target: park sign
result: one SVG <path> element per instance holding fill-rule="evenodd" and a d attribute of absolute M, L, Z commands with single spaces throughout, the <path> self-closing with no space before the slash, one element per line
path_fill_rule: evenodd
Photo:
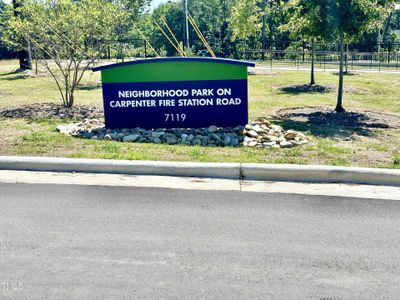
<path fill-rule="evenodd" d="M 248 67 L 254 67 L 253 63 L 227 59 L 213 58 L 155 58 L 95 67 L 93 71 L 101 71 L 104 106 L 105 122 L 107 128 L 132 128 L 139 127 L 147 129 L 168 128 L 199 128 L 214 125 L 221 127 L 232 127 L 248 124 Z"/>

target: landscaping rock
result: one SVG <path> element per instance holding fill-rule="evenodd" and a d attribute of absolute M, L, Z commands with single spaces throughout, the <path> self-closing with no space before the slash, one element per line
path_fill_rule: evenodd
<path fill-rule="evenodd" d="M 123 143 L 124 142 L 136 142 L 138 139 L 139 141 L 140 135 L 134 134 L 131 135 L 125 136 L 122 138 Z M 118 134 L 117 137 L 118 139 Z"/>
<path fill-rule="evenodd" d="M 167 144 L 174 145 L 178 144 L 185 145 L 193 145 L 213 147 L 233 147 L 244 146 L 262 148 L 289 148 L 308 144 L 309 142 L 304 134 L 292 130 L 284 131 L 282 127 L 277 125 L 272 125 L 266 118 L 261 118 L 256 121 L 245 126 L 238 126 L 234 128 L 219 128 L 216 126 L 211 126 L 207 128 L 169 129 L 159 128 L 155 130 L 148 130 L 141 128 L 135 128 L 113 129 L 105 128 L 104 124 L 98 119 L 85 119 L 79 123 L 63 124 L 57 126 L 57 131 L 63 134 L 89 139 L 141 143 Z"/>
<path fill-rule="evenodd" d="M 250 124 L 247 124 L 243 132 L 244 139 L 243 146 L 255 147 L 276 148 L 291 148 L 297 146 L 308 144 L 309 142 L 304 134 L 296 131 L 292 130 L 285 131 L 281 126 L 272 124 L 266 118 L 260 118 Z"/>
<path fill-rule="evenodd" d="M 288 130 L 285 134 L 284 137 L 285 139 L 290 140 L 294 140 L 296 138 L 297 134 L 298 133 L 292 130 Z"/>
<path fill-rule="evenodd" d="M 218 131 L 218 127 L 217 127 L 213 125 L 209 127 L 208 130 L 209 133 L 214 133 Z"/>
<path fill-rule="evenodd" d="M 294 145 L 289 141 L 281 141 L 279 145 L 281 148 L 292 148 Z"/>
<path fill-rule="evenodd" d="M 251 130 L 247 132 L 247 135 L 254 138 L 257 138 L 259 134 L 254 130 Z"/>

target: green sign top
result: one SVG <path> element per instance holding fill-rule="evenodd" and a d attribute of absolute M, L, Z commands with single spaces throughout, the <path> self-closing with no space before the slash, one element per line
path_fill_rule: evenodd
<path fill-rule="evenodd" d="M 235 60 L 210 58 L 160 58 L 156 59 L 151 59 L 141 60 L 124 63 L 110 65 L 94 68 L 93 71 L 102 71 L 102 83 L 150 82 L 190 81 L 209 80 L 243 80 L 247 79 L 247 67 L 254 67 L 253 63 L 244 62 Z"/>

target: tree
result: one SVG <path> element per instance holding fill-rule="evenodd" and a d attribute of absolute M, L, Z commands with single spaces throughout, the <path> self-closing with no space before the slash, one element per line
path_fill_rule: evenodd
<path fill-rule="evenodd" d="M 154 10 L 152 14 L 147 15 L 142 22 L 141 27 L 145 29 L 146 33 L 150 38 L 153 42 L 153 46 L 161 52 L 166 52 L 166 56 L 171 56 L 176 55 L 177 52 L 173 45 L 170 44 L 162 32 L 155 25 L 154 21 L 158 22 L 163 29 L 167 34 L 169 33 L 166 27 L 160 21 L 161 17 L 165 17 L 168 25 L 178 40 L 179 42 L 179 38 L 183 36 L 183 31 L 184 31 L 182 19 L 183 11 L 181 3 L 176 1 L 174 2 L 169 2 L 162 4 Z"/>
<path fill-rule="evenodd" d="M 206 0 L 202 1 L 194 0 L 188 0 L 188 6 L 189 12 L 195 20 L 198 26 L 213 50 L 219 56 L 229 56 L 233 51 L 234 45 L 230 41 L 231 32 L 228 29 L 228 20 L 230 16 L 230 10 L 236 0 Z M 165 17 L 169 26 L 174 33 L 178 40 L 184 41 L 183 37 L 184 33 L 184 14 L 182 0 L 176 0 L 161 4 L 150 13 L 146 14 L 141 18 L 140 27 L 145 33 L 155 47 L 160 52 L 167 52 L 167 55 L 176 55 L 176 50 L 169 43 L 159 29 L 154 25 L 153 20 L 157 21 L 161 24 L 160 19 L 161 15 Z M 190 26 L 190 49 L 189 53 L 194 53 L 198 55 L 207 55 L 205 51 L 205 47 L 194 30 Z"/>
<path fill-rule="evenodd" d="M 32 58 L 30 41 L 26 38 L 22 39 L 21 38 L 20 44 L 16 46 L 18 46 L 18 54 L 20 69 L 24 70 L 28 70 L 32 69 Z M 21 0 L 13 0 L 12 2 L 13 12 L 14 16 L 19 17 L 23 17 L 19 15 L 21 15 L 21 11 L 20 7 L 24 4 Z"/>
<path fill-rule="evenodd" d="M 291 28 L 298 26 L 301 33 L 306 35 L 311 38 L 321 38 L 325 40 L 335 39 L 339 41 L 340 48 L 339 51 L 340 60 L 337 102 L 335 110 L 338 112 L 344 112 L 342 101 L 343 100 L 344 54 L 344 47 L 345 43 L 353 42 L 359 39 L 365 33 L 374 29 L 385 20 L 388 12 L 397 0 L 294 0 L 291 5 L 295 8 L 292 20 L 292 24 Z"/>
<path fill-rule="evenodd" d="M 315 85 L 315 72 L 314 68 L 315 56 L 315 39 L 321 40 L 330 36 L 330 26 L 333 24 L 328 24 L 327 21 L 328 12 L 326 6 L 324 6 L 323 1 L 317 1 L 313 0 L 309 1 L 305 0 L 298 0 L 289 3 L 287 9 L 289 14 L 289 18 L 288 22 L 280 27 L 280 29 L 289 32 L 291 37 L 296 38 L 300 38 L 303 40 L 310 40 L 312 49 L 311 56 L 311 72 L 310 85 Z"/>
<path fill-rule="evenodd" d="M 339 82 L 337 102 L 335 111 L 340 112 L 345 112 L 342 102 L 343 96 L 343 84 L 344 74 L 343 70 L 344 64 L 344 44 L 357 40 L 361 37 L 363 33 L 373 30 L 380 24 L 385 21 L 388 12 L 396 1 L 397 0 L 354 0 L 350 1 L 346 0 L 339 0 L 333 1 L 331 0 L 328 7 L 333 13 L 331 18 L 329 19 L 332 24 L 332 34 L 339 39 L 340 47 L 340 59 Z"/>
<path fill-rule="evenodd" d="M 0 1 L 0 38 L 7 30 L 7 24 L 12 15 L 12 10 L 11 6 L 5 3 L 1 0 Z"/>
<path fill-rule="evenodd" d="M 17 43 L 26 38 L 42 53 L 41 61 L 53 78 L 60 92 L 64 107 L 71 107 L 74 103 L 74 93 L 84 74 L 100 55 L 103 51 L 100 46 L 101 41 L 111 38 L 116 32 L 116 20 L 123 20 L 126 16 L 121 7 L 108 1 L 100 0 L 82 0 L 78 1 L 70 0 L 31 0 L 21 7 L 22 18 L 18 15 L 12 18 L 9 23 L 9 32 L 6 39 L 9 43 Z"/>
<path fill-rule="evenodd" d="M 214 51 L 220 56 L 227 56 L 231 50 L 229 45 L 227 43 L 229 39 L 228 24 L 229 13 L 235 1 L 233 0 L 207 0 L 201 1 L 193 0 L 189 0 L 189 8 L 190 12 L 196 21 L 201 31 Z M 193 42 L 194 50 L 204 49 L 204 46 L 194 33 L 195 38 Z"/>
<path fill-rule="evenodd" d="M 241 38 L 244 42 L 244 57 L 247 49 L 247 42 L 249 37 L 254 36 L 258 33 L 261 28 L 260 19 L 261 21 L 261 13 L 256 0 L 243 0 L 239 1 L 232 7 L 230 19 L 229 20 L 230 28 L 232 31 L 232 41 L 236 41 Z"/>

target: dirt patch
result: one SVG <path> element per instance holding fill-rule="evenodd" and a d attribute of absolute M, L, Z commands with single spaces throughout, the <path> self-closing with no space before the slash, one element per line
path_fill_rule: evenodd
<path fill-rule="evenodd" d="M 103 118 L 103 108 L 98 106 L 92 105 L 75 105 L 71 108 L 66 108 L 60 105 L 53 103 L 38 103 L 36 104 L 26 105 L 14 108 L 8 108 L 0 110 L 0 117 L 15 118 L 38 119 L 48 118 L 65 119 L 76 119 L 78 120 L 86 118 Z"/>
<path fill-rule="evenodd" d="M 398 115 L 362 110 L 352 110 L 341 113 L 337 113 L 330 107 L 298 107 L 296 108 L 290 108 L 278 110 L 276 113 L 277 118 L 284 120 L 312 124 L 320 126 L 333 126 L 367 128 L 387 128 L 400 129 L 400 116 Z"/>
<path fill-rule="evenodd" d="M 8 96 L 6 95 L 10 95 L 9 94 L 0 90 L 0 98 L 3 97 Z"/>
<path fill-rule="evenodd" d="M 317 84 L 313 85 L 307 84 L 303 84 L 301 85 L 297 85 L 279 86 L 275 86 L 275 88 L 283 92 L 292 94 L 309 93 L 323 93 L 336 92 L 337 90 L 337 86 L 333 85 L 321 85 Z M 367 89 L 349 86 L 348 85 L 344 87 L 344 92 L 346 93 L 361 94 L 365 94 L 369 92 Z"/>

